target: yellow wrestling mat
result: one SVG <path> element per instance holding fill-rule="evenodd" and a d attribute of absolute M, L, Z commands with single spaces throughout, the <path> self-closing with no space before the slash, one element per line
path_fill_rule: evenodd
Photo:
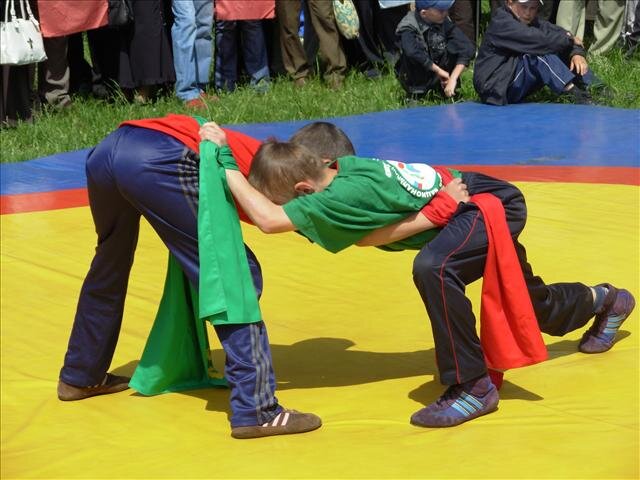
<path fill-rule="evenodd" d="M 75 402 L 57 401 L 56 386 L 81 284 L 93 254 L 95 237 L 88 207 L 46 212 L 2 215 L 1 378 L 1 478 L 242 478 L 277 479 L 319 478 L 550 479 L 637 479 L 639 475 L 639 338 L 637 309 L 626 321 L 611 352 L 589 356 L 576 351 L 581 330 L 562 338 L 545 337 L 551 356 L 546 363 L 507 372 L 498 412 L 450 429 L 423 429 L 409 425 L 409 415 L 440 395 L 443 389 L 436 380 L 432 337 L 428 319 L 411 278 L 412 252 L 390 253 L 356 247 L 338 255 L 328 254 L 295 234 L 265 236 L 253 228 L 245 228 L 246 241 L 254 249 L 264 268 L 265 286 L 262 307 L 272 343 L 279 399 L 284 406 L 321 415 L 323 428 L 307 434 L 240 441 L 230 438 L 227 390 L 213 389 L 144 397 L 131 391 Z M 549 283 L 558 281 L 607 282 L 627 288 L 639 299 L 640 189 L 634 186 L 534 183 L 520 183 L 529 204 L 529 222 L 522 237 L 535 271 Z M 131 374 L 140 356 L 157 308 L 165 274 L 166 250 L 148 226 L 144 223 L 131 279 L 122 331 L 111 370 L 119 374 Z M 223 366 L 223 354 L 209 326 L 215 364 Z M 474 283 L 469 292 L 478 312 L 479 285 Z"/>

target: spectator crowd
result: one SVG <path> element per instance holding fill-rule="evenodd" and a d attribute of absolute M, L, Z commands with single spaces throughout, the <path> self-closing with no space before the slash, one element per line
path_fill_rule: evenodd
<path fill-rule="evenodd" d="M 271 77 L 285 75 L 301 89 L 312 75 L 319 75 L 331 89 L 342 89 L 347 71 L 357 68 L 371 78 L 379 76 L 385 65 L 392 65 L 409 100 L 419 98 L 433 90 L 446 97 L 456 96 L 461 73 L 475 60 L 474 86 L 482 102 L 499 105 L 522 101 L 527 95 L 544 85 L 578 103 L 591 103 L 591 89 L 603 86 L 586 62 L 587 52 L 583 43 L 588 3 L 595 7 L 593 39 L 588 51 L 591 56 L 608 52 L 622 37 L 631 51 L 639 41 L 639 0 L 490 0 L 492 19 L 488 26 L 480 25 L 480 0 L 21 0 L 2 0 L 0 14 L 5 22 L 10 5 L 19 15 L 24 15 L 23 3 L 28 1 L 39 20 L 47 59 L 35 65 L 2 65 L 0 119 L 3 126 L 31 120 L 33 111 L 40 103 L 59 110 L 71 106 L 75 95 L 92 96 L 106 100 L 123 95 L 129 102 L 150 102 L 161 95 L 174 95 L 194 112 L 219 99 L 215 93 L 234 90 L 242 83 L 262 93 L 268 91 Z M 349 39 L 341 35 L 333 2 L 352 1 L 359 21 L 359 36 Z M 114 26 L 113 9 L 128 8 L 128 18 Z"/>

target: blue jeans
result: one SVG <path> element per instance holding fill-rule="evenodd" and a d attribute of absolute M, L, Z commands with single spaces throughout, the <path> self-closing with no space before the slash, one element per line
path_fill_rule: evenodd
<path fill-rule="evenodd" d="M 585 75 L 581 76 L 573 72 L 569 68 L 559 56 L 554 54 L 538 55 L 524 54 L 520 58 L 516 66 L 515 75 L 513 80 L 507 91 L 507 95 L 508 103 L 512 104 L 521 102 L 528 94 L 530 94 L 546 85 L 553 91 L 558 94 L 562 93 L 566 85 L 579 79 L 585 86 L 591 85 L 595 79 L 590 69 Z"/>
<path fill-rule="evenodd" d="M 264 33 L 261 20 L 245 20 L 243 21 L 216 21 L 216 43 L 215 84 L 216 89 L 231 91 L 235 90 L 238 76 L 238 35 L 240 34 L 240 40 L 245 68 L 250 77 L 250 85 L 254 86 L 263 79 L 268 80 L 269 76 L 268 59 Z"/>
<path fill-rule="evenodd" d="M 180 100 L 187 101 L 197 98 L 206 87 L 209 80 L 209 74 L 212 56 L 213 0 L 173 0 L 172 9 L 174 16 L 174 22 L 171 30 L 173 46 L 174 64 L 176 75 L 176 95 Z"/>

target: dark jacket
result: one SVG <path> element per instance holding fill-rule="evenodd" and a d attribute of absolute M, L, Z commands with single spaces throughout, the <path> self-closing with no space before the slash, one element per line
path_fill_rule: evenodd
<path fill-rule="evenodd" d="M 537 18 L 529 25 L 523 23 L 506 7 L 502 7 L 495 12 L 487 29 L 476 60 L 474 70 L 474 86 L 481 99 L 485 103 L 504 106 L 507 102 L 507 90 L 513 78 L 519 57 L 525 54 L 537 55 L 556 54 L 566 62 L 575 54 L 586 56 L 584 48 L 574 45 L 572 37 L 568 35 L 566 30 L 547 21 Z"/>
<path fill-rule="evenodd" d="M 457 64 L 468 66 L 475 53 L 475 49 L 473 45 L 459 28 L 448 18 L 441 24 L 425 22 L 417 12 L 409 11 L 397 26 L 396 33 L 401 43 L 401 55 L 396 67 L 396 72 L 401 83 L 405 89 L 422 92 L 439 85 L 439 80 L 431 70 L 433 63 L 450 73 Z"/>

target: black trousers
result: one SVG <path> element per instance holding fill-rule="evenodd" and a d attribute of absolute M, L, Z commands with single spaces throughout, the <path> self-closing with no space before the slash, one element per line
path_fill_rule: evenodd
<path fill-rule="evenodd" d="M 476 320 L 470 300 L 465 295 L 466 286 L 482 277 L 487 256 L 487 234 L 485 224 L 479 209 L 471 202 L 460 206 L 445 228 L 418 253 L 413 264 L 413 278 L 423 300 L 432 325 L 437 361 L 441 382 L 446 385 L 462 383 L 485 374 L 487 370 L 479 338 L 476 331 Z M 471 195 L 482 193 L 492 193 L 500 199 L 504 207 L 509 227 L 540 328 L 542 332 L 556 336 L 560 336 L 584 326 L 594 314 L 592 294 L 588 286 L 580 283 L 559 283 L 546 285 L 542 279 L 534 274 L 527 260 L 525 248 L 519 243 L 518 238 L 526 223 L 526 205 L 522 193 L 514 186 L 506 182 L 477 173 L 463 173 L 463 180 L 467 185 Z"/>

